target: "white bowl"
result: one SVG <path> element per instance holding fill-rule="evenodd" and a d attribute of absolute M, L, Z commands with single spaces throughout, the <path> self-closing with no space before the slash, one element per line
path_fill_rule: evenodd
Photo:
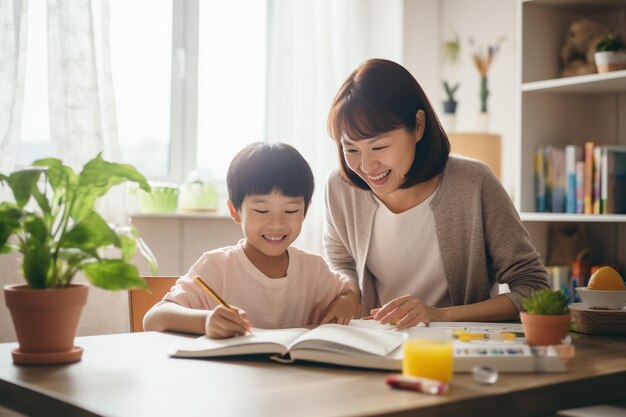
<path fill-rule="evenodd" d="M 590 309 L 609 310 L 616 310 L 623 309 L 626 305 L 626 290 L 590 290 L 586 287 L 577 287 L 576 290 L 585 306 Z"/>

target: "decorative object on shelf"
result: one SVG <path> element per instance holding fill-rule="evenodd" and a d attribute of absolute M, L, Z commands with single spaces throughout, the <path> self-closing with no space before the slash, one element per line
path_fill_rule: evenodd
<path fill-rule="evenodd" d="M 601 38 L 596 45 L 596 50 L 594 57 L 598 73 L 606 73 L 606 72 L 622 70 L 626 69 L 626 45 L 620 33 L 612 33 Z"/>
<path fill-rule="evenodd" d="M 448 81 L 444 80 L 443 84 L 446 94 L 446 99 L 443 104 L 444 113 L 453 114 L 457 113 L 456 112 L 458 102 L 455 97 L 455 95 L 459 87 L 459 83 L 457 83 L 452 86 Z"/>
<path fill-rule="evenodd" d="M 496 134 L 486 133 L 475 133 L 449 132 L 448 136 L 451 146 L 451 152 L 479 160 L 487 164 L 498 178 L 501 179 L 501 136 Z"/>
<path fill-rule="evenodd" d="M 203 179 L 199 171 L 191 171 L 187 180 L 180 187 L 180 191 L 178 201 L 178 206 L 179 210 L 191 210 L 189 211 L 203 210 L 214 211 L 218 209 L 219 195 L 215 186 L 210 182 Z"/>
<path fill-rule="evenodd" d="M 457 33 L 453 38 L 445 41 L 443 45 L 444 67 L 443 80 L 442 82 L 446 96 L 443 102 L 443 113 L 441 117 L 442 124 L 446 130 L 453 131 L 456 127 L 456 114 L 458 103 L 455 97 L 455 95 L 459 87 L 459 82 L 451 82 L 452 74 L 448 73 L 447 67 L 454 67 L 458 62 L 460 51 L 460 38 Z"/>
<path fill-rule="evenodd" d="M 453 65 L 457 63 L 460 52 L 461 43 L 460 38 L 456 33 L 455 37 L 444 42 L 444 55 L 445 61 L 449 62 Z"/>
<path fill-rule="evenodd" d="M 577 287 L 576 290 L 585 306 L 590 309 L 609 310 L 622 310 L 626 305 L 626 288 L 624 280 L 617 270 L 609 266 L 602 266 L 595 271 L 591 277 L 586 287 Z"/>
<path fill-rule="evenodd" d="M 587 18 L 574 20 L 569 27 L 565 37 L 565 40 L 560 52 L 561 64 L 561 77 L 565 77 L 595 73 L 596 69 L 594 55 L 596 51 L 596 46 L 599 40 L 610 32 L 607 27 Z"/>
<path fill-rule="evenodd" d="M 108 223 L 95 211 L 96 201 L 112 187 L 127 182 L 137 183 L 143 190 L 150 191 L 147 180 L 131 165 L 105 162 L 99 154 L 85 165 L 79 175 L 59 160 L 51 158 L 35 161 L 32 167 L 14 172 L 7 176 L 0 173 L 0 180 L 12 190 L 15 202 L 0 202 L 0 254 L 14 250 L 22 253 L 21 271 L 28 285 L 8 285 L 4 287 L 5 301 L 11 313 L 20 348 L 13 350 L 13 362 L 21 364 L 51 364 L 80 361 L 83 349 L 73 344 L 82 308 L 87 299 L 88 285 L 71 283 L 78 272 L 82 272 L 94 286 L 110 290 L 145 288 L 145 284 L 132 260 L 137 248 L 155 271 L 156 260 L 133 227 L 116 227 Z"/>
<path fill-rule="evenodd" d="M 523 300 L 523 306 L 525 311 L 520 313 L 520 317 L 524 330 L 527 342 L 531 346 L 538 346 L 557 345 L 562 344 L 568 333 L 571 316 L 568 307 L 567 309 L 568 301 L 564 294 L 560 291 L 554 291 L 550 289 L 544 289 L 534 292 Z"/>
<path fill-rule="evenodd" d="M 489 95 L 488 76 L 489 69 L 504 40 L 506 39 L 505 36 L 500 36 L 493 45 L 488 45 L 486 51 L 477 47 L 473 39 L 470 39 L 470 44 L 474 49 L 472 56 L 475 66 L 479 73 L 480 77 L 480 112 L 484 114 L 488 113 L 487 103 Z"/>
<path fill-rule="evenodd" d="M 157 182 L 151 181 L 150 184 L 151 191 L 149 192 L 135 187 L 130 193 L 138 193 L 139 205 L 139 211 L 142 213 L 171 213 L 176 212 L 178 203 L 179 191 L 177 184 L 165 182 Z"/>

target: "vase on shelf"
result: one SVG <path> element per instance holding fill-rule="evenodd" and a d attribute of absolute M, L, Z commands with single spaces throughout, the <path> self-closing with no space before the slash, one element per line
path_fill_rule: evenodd
<path fill-rule="evenodd" d="M 482 112 L 477 115 L 476 119 L 476 123 L 475 130 L 479 132 L 486 132 L 490 131 L 490 117 L 489 113 L 485 112 Z"/>
<path fill-rule="evenodd" d="M 445 101 L 443 103 L 443 108 L 444 112 L 441 118 L 441 122 L 443 126 L 446 131 L 454 131 L 456 128 L 456 114 L 457 102 Z"/>

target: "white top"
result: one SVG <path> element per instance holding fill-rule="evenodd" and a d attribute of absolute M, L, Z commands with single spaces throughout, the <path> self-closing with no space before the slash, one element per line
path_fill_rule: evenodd
<path fill-rule="evenodd" d="M 243 309 L 254 327 L 266 328 L 300 327 L 313 324 L 319 324 L 331 302 L 335 300 L 344 290 L 344 286 L 349 282 L 348 278 L 331 271 L 321 256 L 292 247 L 288 247 L 289 261 L 286 278 L 269 278 L 256 268 L 245 255 L 241 240 L 237 245 L 222 248 L 204 253 L 190 269 L 188 273 L 180 278 L 163 299 L 194 309 L 214 309 L 218 303 L 193 281 L 198 275 L 229 304 Z"/>
<path fill-rule="evenodd" d="M 393 213 L 376 196 L 375 199 L 379 207 L 375 214 L 371 241 L 366 266 L 375 276 L 380 305 L 404 295 L 411 294 L 429 305 L 437 307 L 447 307 L 452 305 L 436 232 L 435 220 L 430 204 L 437 191 L 435 191 L 424 201 L 418 205 L 401 213 Z"/>

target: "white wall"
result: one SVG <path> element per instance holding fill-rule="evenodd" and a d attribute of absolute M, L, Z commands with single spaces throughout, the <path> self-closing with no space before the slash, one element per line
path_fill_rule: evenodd
<path fill-rule="evenodd" d="M 442 66 L 442 74 L 457 80 L 460 84 L 458 95 L 459 106 L 457 112 L 456 131 L 476 131 L 480 105 L 479 93 L 480 83 L 479 75 L 471 59 L 472 48 L 469 44 L 469 38 L 473 38 L 479 46 L 492 44 L 503 34 L 506 38 L 492 64 L 488 74 L 490 94 L 488 105 L 490 123 L 489 130 L 502 135 L 502 183 L 512 197 L 514 193 L 515 137 L 517 107 L 516 84 L 518 79 L 516 53 L 519 43 L 517 36 L 516 2 L 497 0 L 443 0 L 441 12 L 441 46 L 445 39 L 452 38 L 457 32 L 461 40 L 460 60 L 454 68 L 447 65 Z M 443 87 L 439 88 L 438 100 L 442 101 L 445 95 Z"/>

